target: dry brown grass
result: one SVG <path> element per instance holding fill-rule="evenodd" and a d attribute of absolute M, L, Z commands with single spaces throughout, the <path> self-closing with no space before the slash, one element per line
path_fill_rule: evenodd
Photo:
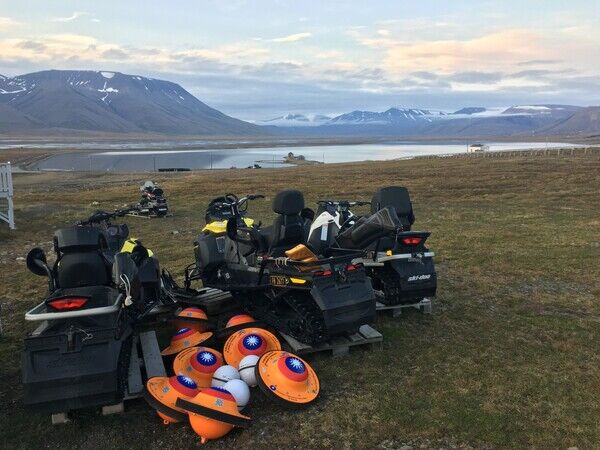
<path fill-rule="evenodd" d="M 276 408 L 255 392 L 249 413 L 256 421 L 251 429 L 233 434 L 209 447 L 397 448 L 405 444 L 435 448 L 457 446 L 501 448 L 594 448 L 600 441 L 600 308 L 598 301 L 600 294 L 600 158 L 595 153 L 570 157 L 462 158 L 365 163 L 271 170 L 232 170 L 155 176 L 165 189 L 175 216 L 164 220 L 128 220 L 133 233 L 155 250 L 164 266 L 178 273 L 192 258 L 192 241 L 203 223 L 204 207 L 209 199 L 224 192 L 263 193 L 269 198 L 250 205 L 254 216 L 267 222 L 270 217 L 269 199 L 281 188 L 298 188 L 304 191 L 309 205 L 320 197 L 366 198 L 381 185 L 402 184 L 410 189 L 417 217 L 416 228 L 432 231 L 430 245 L 437 255 L 439 291 L 432 317 L 412 313 L 395 320 L 380 316 L 375 326 L 384 333 L 384 349 L 380 352 L 355 351 L 345 360 L 321 356 L 311 358 L 323 384 L 322 399 L 313 407 L 297 413 Z M 43 296 L 43 282 L 26 272 L 23 262 L 14 260 L 35 244 L 49 242 L 53 228 L 74 221 L 92 211 L 91 201 L 99 201 L 102 208 L 110 209 L 135 200 L 142 175 L 45 174 L 16 176 L 17 232 L 0 229 L 1 300 L 5 333 L 0 339 L 0 401 L 1 405 L 0 433 L 4 448 L 29 447 L 97 448 L 109 443 L 116 448 L 176 448 L 193 446 L 198 440 L 187 426 L 164 427 L 143 401 L 130 403 L 123 417 L 100 417 L 95 411 L 77 414 L 76 422 L 66 427 L 50 427 L 48 418 L 28 414 L 22 409 L 17 359 L 25 329 L 22 313 Z"/>

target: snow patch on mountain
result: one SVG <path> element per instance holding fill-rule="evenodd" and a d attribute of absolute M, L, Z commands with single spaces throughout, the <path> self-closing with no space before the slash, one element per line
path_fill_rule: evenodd
<path fill-rule="evenodd" d="M 331 119 L 329 116 L 317 114 L 309 114 L 290 113 L 273 118 L 260 121 L 260 123 L 264 125 L 281 126 L 318 126 L 327 123 Z"/>
<path fill-rule="evenodd" d="M 116 75 L 114 74 L 116 73 L 112 72 L 101 71 L 100 73 L 104 78 L 111 79 Z"/>

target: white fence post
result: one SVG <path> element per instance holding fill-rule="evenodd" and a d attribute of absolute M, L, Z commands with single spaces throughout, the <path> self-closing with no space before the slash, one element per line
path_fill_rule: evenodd
<path fill-rule="evenodd" d="M 11 164 L 9 163 L 0 163 L 0 199 L 5 198 L 7 201 L 7 212 L 0 211 L 0 219 L 8 223 L 10 228 L 11 229 L 15 229 L 14 215 L 13 190 Z"/>

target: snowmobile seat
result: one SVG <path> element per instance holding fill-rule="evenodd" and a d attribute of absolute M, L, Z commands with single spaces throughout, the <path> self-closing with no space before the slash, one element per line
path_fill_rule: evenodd
<path fill-rule="evenodd" d="M 272 226 L 263 231 L 263 236 L 268 237 L 270 253 L 275 256 L 292 247 L 304 242 L 306 233 L 306 219 L 300 215 L 305 207 L 303 194 L 299 191 L 295 190 L 286 190 L 278 193 L 273 200 L 272 207 L 273 211 L 278 214 L 274 221 Z"/>
<path fill-rule="evenodd" d="M 72 288 L 88 286 L 95 286 L 106 285 L 110 283 L 107 264 L 105 258 L 98 250 L 92 249 L 90 250 L 80 251 L 65 253 L 57 262 L 56 269 L 58 284 L 59 288 Z"/>
<path fill-rule="evenodd" d="M 409 231 L 415 220 L 415 219 L 409 193 L 407 188 L 399 186 L 392 186 L 379 189 L 373 196 L 371 202 L 371 213 L 374 214 L 387 206 L 392 206 L 396 211 L 397 216 L 403 228 L 403 231 Z"/>

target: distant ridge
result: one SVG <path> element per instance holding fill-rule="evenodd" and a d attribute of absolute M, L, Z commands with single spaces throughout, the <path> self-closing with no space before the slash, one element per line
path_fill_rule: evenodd
<path fill-rule="evenodd" d="M 92 132 L 129 133 L 153 133 L 187 135 L 247 135 L 266 134 L 264 130 L 255 125 L 228 116 L 206 105 L 176 83 L 134 75 L 105 71 L 49 70 L 12 77 L 0 76 L 0 131 L 25 131 L 39 129 L 80 130 Z"/>

